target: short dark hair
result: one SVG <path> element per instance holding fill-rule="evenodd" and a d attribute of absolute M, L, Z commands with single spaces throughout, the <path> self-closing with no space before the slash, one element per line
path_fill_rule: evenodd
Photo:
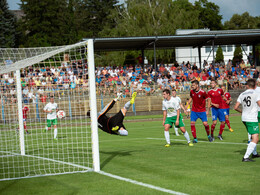
<path fill-rule="evenodd" d="M 194 83 L 198 85 L 199 85 L 199 81 L 198 80 L 194 80 L 190 82 L 193 84 Z"/>
<path fill-rule="evenodd" d="M 174 89 L 173 87 L 172 91 L 176 91 L 175 87 Z"/>
<path fill-rule="evenodd" d="M 164 88 L 163 93 L 165 92 L 166 94 L 170 94 L 170 90 L 169 89 L 165 89 Z"/>
<path fill-rule="evenodd" d="M 211 81 L 215 82 L 216 83 L 217 83 L 215 79 L 211 79 Z"/>
<path fill-rule="evenodd" d="M 247 83 L 245 84 L 249 86 L 247 87 L 254 89 L 256 85 L 256 81 L 253 79 L 248 79 Z"/>

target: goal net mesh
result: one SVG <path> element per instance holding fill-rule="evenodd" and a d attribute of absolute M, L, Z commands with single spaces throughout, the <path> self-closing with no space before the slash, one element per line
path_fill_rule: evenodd
<path fill-rule="evenodd" d="M 56 47 L 36 48 L 26 48 L 0 49 L 0 104 L 1 109 L 0 116 L 0 180 L 4 180 L 20 178 L 33 177 L 44 175 L 62 174 L 78 172 L 86 172 L 92 170 L 93 165 L 91 135 L 91 131 L 89 115 L 89 99 L 87 46 L 87 42 L 83 42 L 73 45 Z M 57 105 L 58 109 L 64 111 L 66 116 L 60 119 L 47 120 L 46 105 L 51 101 L 49 97 L 54 97 L 54 101 Z M 19 128 L 18 116 L 18 94 L 21 93 L 22 98 L 23 126 Z M 21 155 L 20 130 L 24 128 L 24 145 L 25 155 Z M 16 70 L 20 70 L 20 78 L 21 90 L 16 86 Z M 51 109 L 55 116 L 56 110 Z"/>

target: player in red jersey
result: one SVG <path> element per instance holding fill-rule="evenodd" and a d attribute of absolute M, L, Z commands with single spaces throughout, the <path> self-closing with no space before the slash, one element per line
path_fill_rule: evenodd
<path fill-rule="evenodd" d="M 30 134 L 27 129 L 27 125 L 26 121 L 28 116 L 29 108 L 26 104 L 22 109 L 23 115 L 23 119 L 24 129 L 28 135 L 29 134 Z M 19 128 L 16 129 L 18 134 L 19 131 Z"/>
<path fill-rule="evenodd" d="M 208 122 L 207 121 L 207 116 L 208 112 L 206 110 L 206 99 L 208 99 L 208 95 L 207 94 L 204 90 L 200 89 L 199 82 L 196 80 L 195 80 L 190 83 L 192 83 L 191 87 L 192 89 L 190 92 L 190 98 L 188 102 L 189 105 L 192 101 L 193 102 L 192 106 L 191 117 L 190 115 L 191 123 L 191 131 L 194 138 L 193 142 L 196 143 L 198 142 L 196 135 L 196 130 L 195 123 L 198 118 L 200 118 L 202 121 L 206 131 L 208 138 L 209 141 L 212 142 L 212 139 L 210 135 Z"/>
<path fill-rule="evenodd" d="M 212 121 L 211 130 L 211 136 L 214 142 L 214 130 L 217 123 L 217 118 L 221 122 L 220 127 L 220 129 L 218 137 L 221 140 L 223 140 L 222 135 L 225 125 L 225 117 L 223 111 L 224 113 L 222 102 L 222 97 L 224 94 L 223 90 L 221 88 L 217 88 L 217 84 L 215 80 L 211 80 L 211 88 L 208 92 L 209 100 L 208 110 L 209 108 L 209 111 L 211 106 Z"/>
<path fill-rule="evenodd" d="M 229 118 L 229 110 L 230 106 L 229 105 L 232 100 L 231 97 L 230 93 L 226 92 L 226 86 L 222 85 L 224 86 L 221 87 L 224 93 L 224 95 L 222 99 L 222 103 L 224 111 L 225 119 L 225 121 L 228 127 L 230 132 L 231 132 L 235 131 L 231 128 Z"/>

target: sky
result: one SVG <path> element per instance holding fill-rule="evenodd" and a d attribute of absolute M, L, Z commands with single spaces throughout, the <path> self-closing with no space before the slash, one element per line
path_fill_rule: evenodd
<path fill-rule="evenodd" d="M 220 7 L 220 15 L 222 15 L 222 22 L 224 22 L 228 20 L 230 20 L 233 14 L 241 14 L 247 11 L 252 16 L 260 16 L 260 4 L 259 0 L 214 0 L 207 0 L 216 4 Z M 7 0 L 9 7 L 11 10 L 15 10 L 19 9 L 19 5 L 16 4 L 20 3 L 20 0 Z M 196 1 L 194 0 L 188 0 L 192 3 L 194 3 Z M 119 0 L 120 2 L 124 2 L 124 0 Z"/>

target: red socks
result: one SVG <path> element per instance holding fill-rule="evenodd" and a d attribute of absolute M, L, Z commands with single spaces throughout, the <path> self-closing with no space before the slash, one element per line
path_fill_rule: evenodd
<path fill-rule="evenodd" d="M 212 124 L 211 127 L 211 133 L 212 137 L 214 134 L 214 130 L 216 125 L 214 124 Z"/>
<path fill-rule="evenodd" d="M 221 136 L 224 130 L 225 124 L 226 123 L 221 123 L 220 126 L 219 136 L 220 134 Z"/>
<path fill-rule="evenodd" d="M 209 136 L 209 132 L 210 134 L 209 129 L 209 125 L 207 124 L 208 125 L 204 125 L 207 135 Z"/>
<path fill-rule="evenodd" d="M 226 120 L 225 121 L 225 122 L 230 130 L 231 128 L 230 123 L 228 119 Z"/>
<path fill-rule="evenodd" d="M 194 138 L 195 140 L 196 138 L 196 131 L 195 124 L 191 123 L 191 132 Z"/>

